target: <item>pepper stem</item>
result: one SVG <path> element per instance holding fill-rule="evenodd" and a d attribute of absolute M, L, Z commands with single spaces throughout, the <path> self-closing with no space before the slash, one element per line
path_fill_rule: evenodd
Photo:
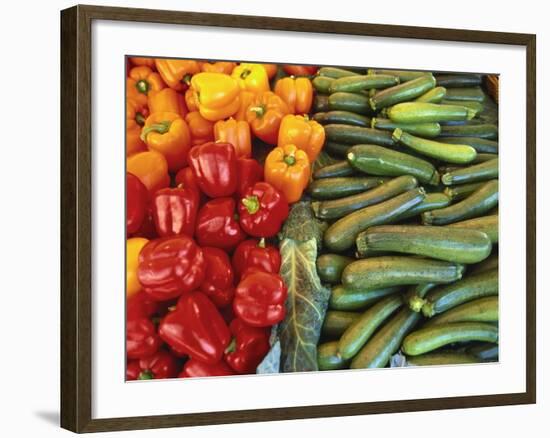
<path fill-rule="evenodd" d="M 147 94 L 149 90 L 149 85 L 147 81 L 143 79 L 138 81 L 137 81 L 135 86 L 138 91 L 139 92 L 143 94 Z"/>
<path fill-rule="evenodd" d="M 139 112 L 137 112 L 135 116 L 135 120 L 136 122 L 139 126 L 144 126 L 145 122 L 145 118 L 143 114 Z"/>
<path fill-rule="evenodd" d="M 258 212 L 260 208 L 260 203 L 258 197 L 255 195 L 251 195 L 253 196 L 248 196 L 243 198 L 241 201 L 247 210 L 248 214 L 254 214 Z"/>
<path fill-rule="evenodd" d="M 232 337 L 231 341 L 225 350 L 224 353 L 229 354 L 227 353 L 232 353 L 236 351 L 236 337 Z"/>
<path fill-rule="evenodd" d="M 289 166 L 293 166 L 296 162 L 296 160 L 294 156 L 292 155 L 285 155 L 284 158 L 284 162 Z"/>
<path fill-rule="evenodd" d="M 143 129 L 141 134 L 141 138 L 144 142 L 145 141 L 147 136 L 150 132 L 156 132 L 160 134 L 164 134 L 169 131 L 171 123 L 170 121 L 164 121 L 159 123 L 153 124 Z"/>
<path fill-rule="evenodd" d="M 260 248 L 265 248 L 266 246 L 265 238 L 262 237 L 258 243 L 257 246 Z"/>
<path fill-rule="evenodd" d="M 245 79 L 253 72 L 249 69 L 244 69 L 240 75 L 241 80 L 242 79 Z"/>
<path fill-rule="evenodd" d="M 191 80 L 192 76 L 191 74 L 185 74 L 181 80 L 182 83 L 186 85 L 189 85 Z"/>
<path fill-rule="evenodd" d="M 259 105 L 261 106 L 253 106 L 248 109 L 256 113 L 256 115 L 258 118 L 262 118 L 264 115 L 266 111 L 266 109 L 264 105 Z"/>
<path fill-rule="evenodd" d="M 137 379 L 138 380 L 149 380 L 153 379 L 153 375 L 151 371 L 150 370 L 146 370 L 146 371 L 141 372 Z"/>

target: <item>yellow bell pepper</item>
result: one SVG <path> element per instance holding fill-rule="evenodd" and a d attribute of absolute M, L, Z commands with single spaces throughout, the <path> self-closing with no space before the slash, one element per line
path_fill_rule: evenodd
<path fill-rule="evenodd" d="M 268 76 L 266 70 L 262 64 L 243 63 L 234 68 L 232 73 L 232 77 L 237 80 L 241 89 L 251 91 L 255 93 L 258 93 L 270 90 Z"/>
<path fill-rule="evenodd" d="M 142 287 L 138 280 L 137 275 L 140 250 L 148 243 L 148 239 L 137 237 L 127 239 L 126 253 L 126 296 L 130 297 L 140 291 Z"/>
<path fill-rule="evenodd" d="M 214 122 L 220 120 L 225 119 L 235 114 L 238 110 L 240 106 L 240 88 L 237 80 L 226 74 L 209 72 L 203 72 L 194 75 L 191 80 L 191 84 L 199 109 L 200 114 L 206 119 Z"/>
<path fill-rule="evenodd" d="M 311 119 L 306 115 L 303 116 L 290 114 L 283 117 L 278 134 L 278 146 L 282 147 L 288 144 L 292 144 L 296 145 L 298 149 L 305 151 L 311 164 L 315 161 L 323 146 L 325 141 L 325 131 L 323 126 L 317 122 Z"/>

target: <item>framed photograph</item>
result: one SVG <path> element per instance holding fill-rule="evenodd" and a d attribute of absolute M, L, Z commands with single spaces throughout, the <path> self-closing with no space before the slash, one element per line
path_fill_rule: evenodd
<path fill-rule="evenodd" d="M 535 173 L 536 103 L 535 35 L 479 31 L 88 6 L 76 6 L 61 12 L 61 426 L 77 433 L 536 403 Z"/>

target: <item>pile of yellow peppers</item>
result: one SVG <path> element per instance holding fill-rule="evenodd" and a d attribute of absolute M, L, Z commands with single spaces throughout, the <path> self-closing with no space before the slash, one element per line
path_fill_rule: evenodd
<path fill-rule="evenodd" d="M 129 57 L 126 91 L 126 138 L 127 170 L 139 178 L 150 193 L 170 185 L 170 175 L 175 175 L 187 167 L 187 158 L 191 148 L 212 141 L 231 143 L 235 148 L 237 157 L 252 157 L 255 138 L 273 147 L 264 162 L 264 179 L 282 192 L 289 203 L 298 202 L 309 181 L 312 165 L 324 144 L 325 134 L 323 126 L 308 118 L 313 99 L 313 88 L 309 76 L 286 76 L 277 80 L 271 89 L 270 82 L 280 68 L 296 71 L 296 67 L 302 67 L 310 75 L 315 72 L 315 67 L 225 62 L 206 62 L 194 60 Z"/>

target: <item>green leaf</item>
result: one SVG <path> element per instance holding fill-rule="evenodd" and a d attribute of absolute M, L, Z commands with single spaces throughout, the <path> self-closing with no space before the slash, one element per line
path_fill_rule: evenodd
<path fill-rule="evenodd" d="M 299 242 L 304 242 L 314 238 L 317 243 L 317 247 L 321 248 L 324 232 L 328 226 L 326 223 L 319 220 L 315 217 L 309 201 L 302 201 L 294 204 L 279 236 L 280 240 L 288 239 L 292 239 Z"/>
<path fill-rule="evenodd" d="M 281 344 L 281 361 L 280 368 L 281 372 L 317 371 L 317 346 L 330 295 L 330 290 L 322 285 L 316 269 L 317 243 L 315 236 L 311 236 L 308 240 L 303 241 L 290 238 L 283 239 L 280 244 L 280 250 L 282 262 L 280 273 L 288 289 L 288 297 L 286 303 L 286 318 L 279 324 L 279 337 Z M 306 228 L 311 232 L 311 227 Z"/>

